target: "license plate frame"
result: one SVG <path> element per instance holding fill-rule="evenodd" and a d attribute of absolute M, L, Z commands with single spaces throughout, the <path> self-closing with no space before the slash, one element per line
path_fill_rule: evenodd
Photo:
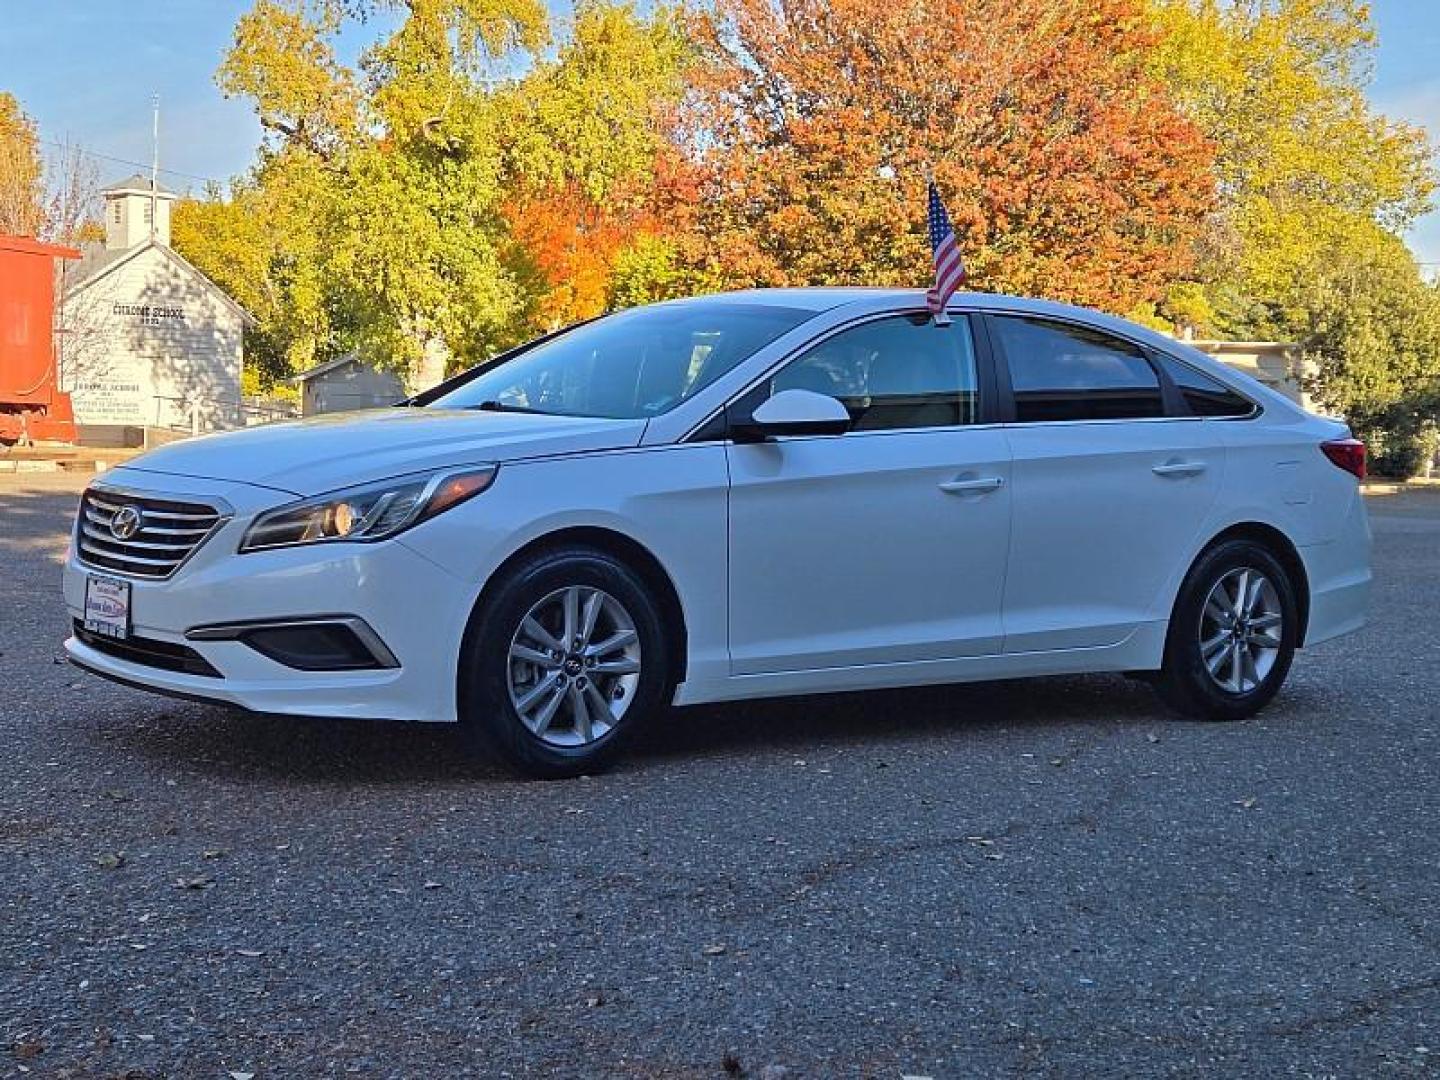
<path fill-rule="evenodd" d="M 87 574 L 85 585 L 82 625 L 86 631 L 111 639 L 123 641 L 129 638 L 131 633 L 131 582 L 107 575 Z"/>

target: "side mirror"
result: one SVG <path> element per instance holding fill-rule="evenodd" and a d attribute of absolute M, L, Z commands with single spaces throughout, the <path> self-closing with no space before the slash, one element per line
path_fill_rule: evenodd
<path fill-rule="evenodd" d="M 844 405 L 833 397 L 803 389 L 792 389 L 779 392 L 759 405 L 748 418 L 731 418 L 730 435 L 738 442 L 757 442 L 780 436 L 840 435 L 848 431 L 853 423 Z"/>

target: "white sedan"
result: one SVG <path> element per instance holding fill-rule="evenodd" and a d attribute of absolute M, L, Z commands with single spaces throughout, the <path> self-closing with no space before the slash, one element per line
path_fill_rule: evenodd
<path fill-rule="evenodd" d="M 1171 705 L 1192 716 L 1235 720 L 1264 707 L 1282 685 L 1296 649 L 1361 627 L 1370 583 L 1368 523 L 1359 490 L 1365 451 L 1346 428 L 1173 340 L 1116 318 L 1051 303 L 982 294 L 956 296 L 950 325 L 935 325 L 919 291 L 818 289 L 741 292 L 665 303 L 610 315 L 523 346 L 397 407 L 253 429 L 166 445 L 108 473 L 84 493 L 64 576 L 73 663 L 126 684 L 273 713 L 459 722 L 476 746 L 535 776 L 563 776 L 602 767 L 635 728 L 676 704 L 1079 672 L 1143 672 Z"/>

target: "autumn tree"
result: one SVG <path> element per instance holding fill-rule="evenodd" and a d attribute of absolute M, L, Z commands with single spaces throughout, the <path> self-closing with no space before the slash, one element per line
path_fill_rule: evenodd
<path fill-rule="evenodd" d="M 44 195 L 43 165 L 35 123 L 23 111 L 15 97 L 7 92 L 0 92 L 0 234 L 37 236 L 44 222 Z"/>
<path fill-rule="evenodd" d="M 778 6 L 766 0 L 718 0 L 698 30 L 709 63 L 697 87 L 689 139 L 692 155 L 706 173 L 696 215 L 697 242 L 687 257 L 692 265 L 727 282 L 774 284 L 923 284 L 929 259 L 924 228 L 924 174 L 931 166 L 961 237 L 975 286 L 1049 296 L 1125 311 L 1156 296 L 1188 267 L 1192 239 L 1212 201 L 1211 147 L 1145 68 L 1155 37 L 1143 24 L 1138 0 L 800 0 Z"/>

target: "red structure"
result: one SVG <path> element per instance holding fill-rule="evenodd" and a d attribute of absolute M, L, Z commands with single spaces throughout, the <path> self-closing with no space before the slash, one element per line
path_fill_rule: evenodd
<path fill-rule="evenodd" d="M 54 329 L 56 272 L 55 259 L 79 259 L 79 250 L 42 243 L 29 238 L 0 236 L 0 444 L 34 439 L 73 441 L 76 434 L 70 396 L 59 389 Z"/>

